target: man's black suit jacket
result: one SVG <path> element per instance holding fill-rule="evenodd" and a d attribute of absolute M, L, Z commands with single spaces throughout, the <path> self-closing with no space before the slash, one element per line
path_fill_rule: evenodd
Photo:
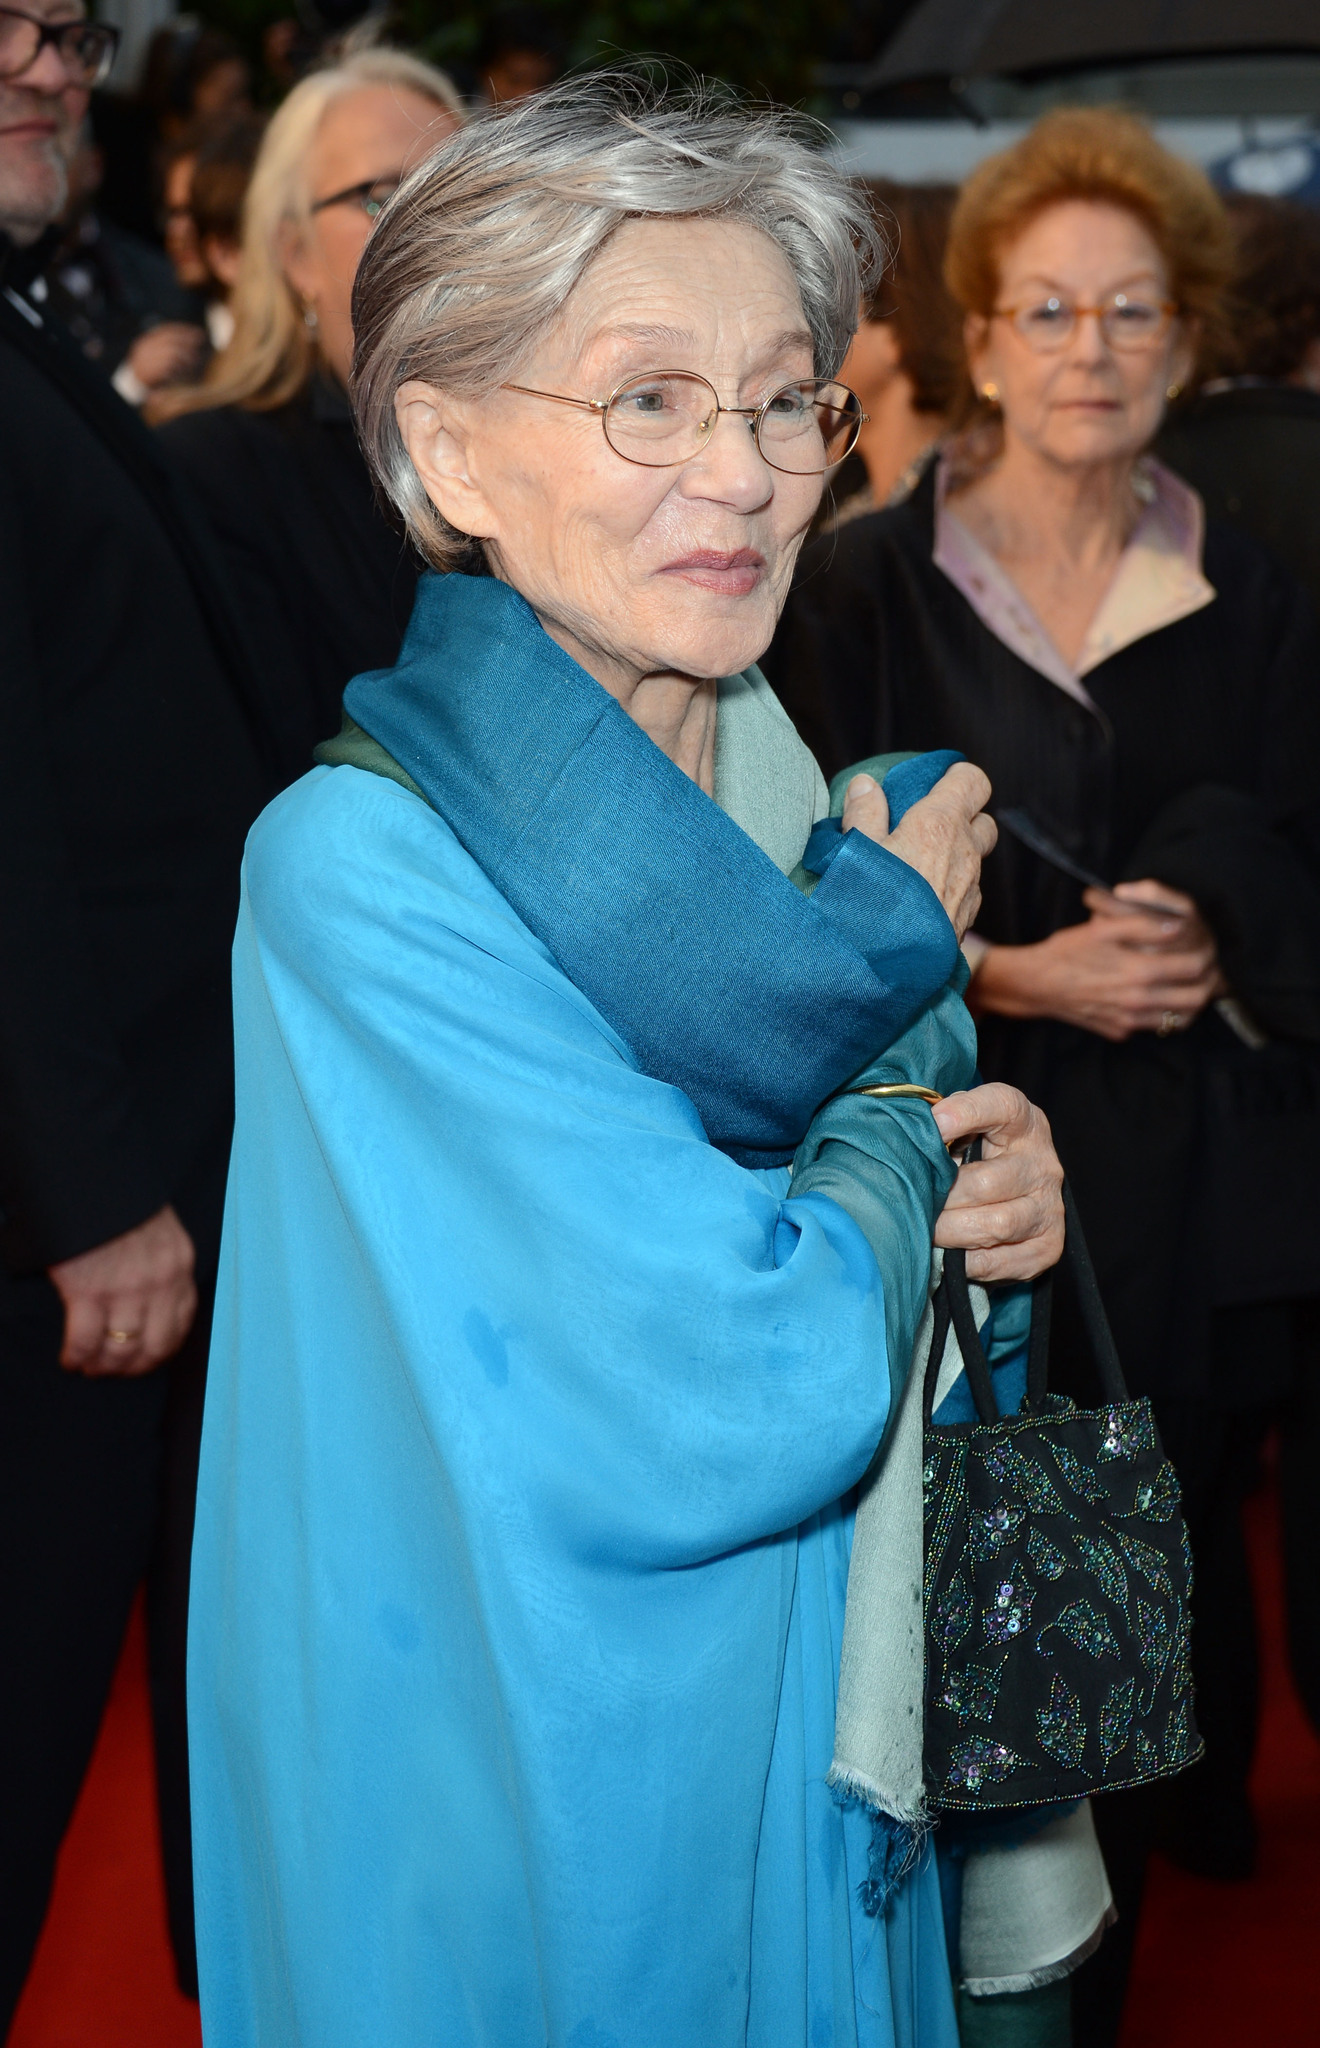
<path fill-rule="evenodd" d="M 229 962 L 244 834 L 267 795 L 302 764 L 276 762 L 254 670 L 223 597 L 206 541 L 152 436 L 61 336 L 32 318 L 0 272 L 0 1256 L 11 1275 L 36 1270 L 129 1230 L 172 1201 L 209 1263 L 217 1238 L 233 1102 Z"/>

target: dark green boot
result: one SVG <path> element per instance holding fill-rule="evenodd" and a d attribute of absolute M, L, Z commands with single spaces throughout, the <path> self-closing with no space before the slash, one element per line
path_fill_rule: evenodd
<path fill-rule="evenodd" d="M 1071 2048 L 1071 1983 L 1067 1977 L 1033 1990 L 975 1999 L 960 1990 L 958 1998 L 958 2018 L 961 2048 Z"/>

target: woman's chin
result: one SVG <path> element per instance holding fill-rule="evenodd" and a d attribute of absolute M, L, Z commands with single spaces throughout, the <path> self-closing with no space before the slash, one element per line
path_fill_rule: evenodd
<path fill-rule="evenodd" d="M 777 609 L 764 588 L 737 600 L 716 595 L 706 604 L 688 602 L 679 607 L 667 607 L 667 616 L 657 622 L 656 648 L 664 654 L 657 666 L 679 674 L 716 678 L 739 673 L 758 660 L 772 639 L 777 621 Z"/>
<path fill-rule="evenodd" d="M 1046 453 L 1062 466 L 1085 466 L 1132 460 L 1140 454 L 1149 438 L 1148 434 L 1136 435 L 1129 421 L 1118 422 L 1111 419 L 1082 417 L 1056 427 L 1046 442 Z"/>

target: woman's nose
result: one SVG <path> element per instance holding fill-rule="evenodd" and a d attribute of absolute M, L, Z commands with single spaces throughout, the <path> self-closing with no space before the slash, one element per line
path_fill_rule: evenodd
<path fill-rule="evenodd" d="M 1078 309 L 1069 351 L 1074 358 L 1090 362 L 1096 362 L 1106 359 L 1111 354 L 1110 345 L 1102 327 L 1102 315 L 1097 309 Z"/>
<path fill-rule="evenodd" d="M 705 446 L 686 466 L 684 484 L 690 495 L 713 497 L 743 507 L 755 508 L 764 502 L 773 492 L 773 472 L 762 455 L 754 431 L 755 422 L 729 410 L 720 412 Z"/>

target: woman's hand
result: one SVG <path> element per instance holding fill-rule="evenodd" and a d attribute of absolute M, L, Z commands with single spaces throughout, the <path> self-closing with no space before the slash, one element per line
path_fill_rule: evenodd
<path fill-rule="evenodd" d="M 127 365 L 149 393 L 165 385 L 192 378 L 201 371 L 208 338 L 204 329 L 190 323 L 163 321 L 139 335 L 127 351 Z"/>
<path fill-rule="evenodd" d="M 1045 1116 L 1017 1090 L 1000 1082 L 949 1095 L 932 1109 L 945 1144 L 957 1147 L 979 1134 L 983 1140 L 982 1159 L 962 1166 L 936 1225 L 934 1243 L 942 1248 L 966 1248 L 968 1278 L 981 1282 L 1029 1280 L 1058 1262 L 1064 1246 L 1063 1176 Z"/>
<path fill-rule="evenodd" d="M 178 1350 L 191 1326 L 197 1309 L 193 1243 L 172 1207 L 166 1207 L 137 1227 L 86 1252 L 50 1266 L 49 1275 L 65 1306 L 65 1330 L 60 1365 L 93 1376 L 109 1375 L 134 1376 L 151 1371 Z"/>
<path fill-rule="evenodd" d="M 997 826 L 984 812 L 992 787 L 983 772 L 969 763 L 960 763 L 949 769 L 926 797 L 913 804 L 891 833 L 887 800 L 880 785 L 869 774 L 858 774 L 848 785 L 842 819 L 843 831 L 860 830 L 921 874 L 938 896 L 961 942 L 980 908 L 980 864 L 997 842 Z"/>
<path fill-rule="evenodd" d="M 1036 945 L 988 949 L 969 992 L 974 1009 L 1015 1017 L 1046 1017 L 1078 1026 L 1118 1043 L 1143 1030 L 1165 1035 L 1189 1027 L 1207 1003 L 1226 990 L 1213 937 L 1192 899 L 1155 880 L 1120 885 L 1113 891 L 1087 890 L 1084 900 L 1091 915 L 1086 923 L 1064 928 Z M 1179 914 L 1163 919 L 1123 905 L 1144 902 L 1170 908 Z"/>

